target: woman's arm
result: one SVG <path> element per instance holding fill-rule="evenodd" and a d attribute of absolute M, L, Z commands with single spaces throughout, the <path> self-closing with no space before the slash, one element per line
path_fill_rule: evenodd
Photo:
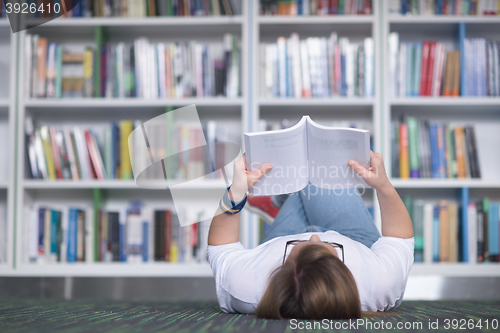
<path fill-rule="evenodd" d="M 208 238 L 208 245 L 222 245 L 237 242 L 239 239 L 239 231 L 240 213 L 230 215 L 223 212 L 220 207 L 219 207 L 211 223 Z M 258 170 L 252 173 L 246 170 L 245 154 L 242 156 L 235 159 L 234 164 L 233 182 L 229 191 L 229 198 L 235 203 L 242 201 L 245 197 L 246 192 L 252 188 L 255 184 L 264 174 L 273 168 L 269 163 L 263 166 Z"/>
<path fill-rule="evenodd" d="M 381 212 L 382 224 L 382 235 L 386 236 L 402 238 L 409 238 L 413 237 L 413 228 L 410 216 L 400 197 L 388 179 L 386 173 L 383 161 L 382 155 L 371 151 L 370 162 L 370 168 L 366 169 L 358 163 L 352 160 L 347 164 L 352 168 L 364 179 L 367 184 L 376 190 Z"/>

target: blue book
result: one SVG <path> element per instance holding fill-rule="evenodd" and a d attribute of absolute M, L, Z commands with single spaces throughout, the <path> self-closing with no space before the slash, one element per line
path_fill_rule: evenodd
<path fill-rule="evenodd" d="M 303 0 L 297 0 L 297 14 L 299 15 L 303 15 Z"/>
<path fill-rule="evenodd" d="M 499 250 L 499 203 L 489 203 L 488 222 L 488 246 L 489 258 L 491 262 L 498 262 Z"/>
<path fill-rule="evenodd" d="M 430 123 L 429 126 L 430 145 L 431 149 L 431 155 L 432 177 L 437 179 L 438 175 L 438 168 L 439 164 L 438 159 L 438 152 L 437 131 L 437 125 L 434 123 Z"/>
<path fill-rule="evenodd" d="M 463 80 L 466 76 L 465 63 L 465 45 L 466 31 L 466 27 L 464 22 L 460 22 L 458 28 L 458 38 L 460 54 L 460 79 L 461 77 L 460 84 L 460 95 L 462 96 L 466 96 L 466 82 L 469 80 Z"/>
<path fill-rule="evenodd" d="M 446 142 L 445 137 L 446 135 L 444 130 L 444 126 L 442 123 L 438 123 L 437 126 L 437 132 L 438 138 L 437 136 L 438 160 L 438 178 L 446 178 L 446 164 L 445 149 L 446 151 L 445 142 Z"/>
<path fill-rule="evenodd" d="M 417 42 L 414 47 L 415 49 L 415 62 L 414 71 L 413 92 L 413 96 L 419 96 L 420 94 L 421 69 L 422 61 L 422 42 Z"/>
<path fill-rule="evenodd" d="M 57 211 L 53 210 L 51 212 L 51 240 L 51 247 L 50 245 L 51 250 L 51 254 L 56 254 L 57 256 L 58 236 L 58 216 Z"/>
<path fill-rule="evenodd" d="M 459 238 L 459 249 L 461 253 L 462 260 L 461 261 L 465 262 L 469 262 L 469 258 L 468 256 L 469 252 L 468 245 L 468 217 L 469 195 L 469 187 L 463 187 L 460 192 L 461 194 L 461 218 L 459 221 L 459 231 L 461 235 L 461 242 Z"/>
<path fill-rule="evenodd" d="M 111 141 L 112 161 L 113 161 L 112 165 L 110 178 L 115 179 L 117 178 L 117 170 L 120 166 L 120 130 L 118 125 L 116 122 L 112 122 L 111 125 Z"/>
<path fill-rule="evenodd" d="M 442 15 L 443 13 L 443 5 L 445 0 L 437 0 L 436 3 L 436 7 L 435 14 Z"/>
<path fill-rule="evenodd" d="M 143 235 L 142 254 L 143 262 L 147 262 L 148 260 L 149 240 L 149 223 L 146 221 L 144 221 L 143 224 Z"/>
<path fill-rule="evenodd" d="M 401 10 L 401 14 L 404 15 L 406 14 L 408 9 L 407 8 L 407 1 L 405 0 L 401 0 L 401 7 L 400 5 Z"/>
<path fill-rule="evenodd" d="M 439 258 L 440 236 L 440 231 L 439 210 L 439 206 L 435 206 L 434 209 L 433 227 L 432 230 L 432 252 L 433 262 L 439 262 Z"/>
<path fill-rule="evenodd" d="M 78 3 L 73 7 L 72 12 L 73 17 L 82 17 L 82 1 L 78 1 Z M 58 2 L 60 2 L 60 0 L 55 0 Z"/>
<path fill-rule="evenodd" d="M 125 262 L 127 261 L 126 248 L 126 220 L 127 214 L 125 210 L 120 210 L 119 215 L 119 257 L 121 262 Z"/>
<path fill-rule="evenodd" d="M 77 233 L 78 229 L 77 225 L 78 221 L 78 210 L 73 208 L 69 208 L 68 227 L 67 250 L 67 262 L 76 262 L 77 258 L 76 251 L 77 253 Z"/>
<path fill-rule="evenodd" d="M 342 49 L 340 60 L 341 64 L 341 96 L 347 96 L 347 92 L 346 75 L 346 66 L 345 62 L 346 62 L 344 49 L 343 51 Z"/>
<path fill-rule="evenodd" d="M 38 254 L 43 256 L 44 252 L 44 240 L 45 220 L 45 208 L 39 208 L 39 219 L 38 238 Z"/>

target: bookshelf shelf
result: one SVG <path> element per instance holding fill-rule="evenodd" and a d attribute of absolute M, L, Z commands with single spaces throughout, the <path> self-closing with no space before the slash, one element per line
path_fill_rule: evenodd
<path fill-rule="evenodd" d="M 443 105 L 448 106 L 496 106 L 500 105 L 500 98 L 496 97 L 445 97 L 439 96 L 441 97 L 426 97 L 404 98 L 391 99 L 389 102 L 390 105 L 395 106 L 439 106 Z"/>
<path fill-rule="evenodd" d="M 438 263 L 432 264 L 414 263 L 410 275 L 411 276 L 434 275 L 444 277 L 492 277 L 500 275 L 500 264 L 496 263 L 473 264 L 463 263 Z"/>
<path fill-rule="evenodd" d="M 7 181 L 3 180 L 1 180 L 0 183 L 0 190 L 3 190 L 8 189 L 9 185 L 9 183 Z"/>
<path fill-rule="evenodd" d="M 196 98 L 174 99 L 146 99 L 132 98 L 124 99 L 88 98 L 86 99 L 34 99 L 26 100 L 24 104 L 26 107 L 35 108 L 65 108 L 78 106 L 79 107 L 87 107 L 91 108 L 96 107 L 107 107 L 111 108 L 120 107 L 154 107 L 177 106 L 185 106 L 195 104 L 198 106 L 240 106 L 244 103 L 242 98 L 229 99 L 227 98 Z"/>
<path fill-rule="evenodd" d="M 118 180 L 106 180 L 102 181 L 96 180 L 79 181 L 59 180 L 54 181 L 28 180 L 23 180 L 22 187 L 26 189 L 87 189 L 91 188 L 112 189 L 125 189 L 130 190 L 143 188 L 138 187 L 134 181 L 130 180 L 126 180 L 122 181 Z M 188 183 L 184 183 L 181 185 L 177 185 L 176 188 L 189 190 L 212 189 L 223 189 L 226 187 L 224 182 L 221 180 L 206 180 L 204 181 L 192 181 Z M 172 181 L 168 186 L 172 186 L 179 183 L 178 182 Z"/>
<path fill-rule="evenodd" d="M 5 108 L 9 107 L 10 103 L 9 99 L 4 98 L 0 98 L 0 108 Z"/>
<path fill-rule="evenodd" d="M 372 24 L 374 21 L 374 17 L 371 15 L 340 15 L 316 16 L 310 15 L 312 16 L 258 16 L 256 21 L 260 24 L 263 25 L 290 24 L 313 24 L 358 24 Z"/>
<path fill-rule="evenodd" d="M 345 98 L 339 97 L 337 98 L 263 98 L 259 99 L 258 104 L 261 106 L 327 106 L 331 105 L 340 106 L 371 106 L 375 103 L 374 99 L 370 98 Z"/>
<path fill-rule="evenodd" d="M 396 15 L 392 15 L 388 17 L 388 23 L 419 24 L 447 24 L 451 23 L 455 24 L 460 22 L 478 24 L 483 24 L 500 23 L 500 16 L 458 16 L 436 15 L 409 16 Z"/>
<path fill-rule="evenodd" d="M 83 263 L 63 264 L 45 264 L 39 265 L 35 264 L 31 265 L 24 264 L 19 266 L 15 271 L 8 271 L 3 275 L 18 276 L 33 276 L 56 277 L 66 276 L 87 277 L 185 277 L 212 277 L 212 272 L 209 264 L 200 264 L 196 263 L 188 264 L 156 263 L 133 264 L 127 263 Z"/>
<path fill-rule="evenodd" d="M 489 181 L 478 179 L 421 179 L 392 179 L 390 180 L 392 184 L 395 188 L 459 188 L 463 187 L 478 188 L 500 188 L 500 180 Z"/>
<path fill-rule="evenodd" d="M 103 18 L 99 17 L 91 18 L 58 18 L 44 23 L 45 19 L 30 19 L 26 21 L 27 26 L 32 26 L 43 23 L 44 27 L 54 27 L 67 26 L 76 27 L 99 26 L 136 26 L 134 27 L 143 26 L 217 26 L 240 25 L 243 21 L 243 17 L 238 15 L 239 16 L 228 16 L 196 17 L 151 17 L 139 18 L 117 17 L 111 17 Z"/>

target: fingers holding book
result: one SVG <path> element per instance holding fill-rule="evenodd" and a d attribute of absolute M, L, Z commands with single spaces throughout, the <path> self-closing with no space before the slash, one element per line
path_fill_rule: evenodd
<path fill-rule="evenodd" d="M 246 161 L 245 154 L 242 155 L 234 160 L 234 165 L 233 182 L 231 186 L 231 191 L 235 193 L 235 194 L 239 194 L 243 197 L 246 192 L 253 188 L 253 187 L 257 182 L 260 179 L 268 172 L 272 169 L 272 164 L 265 164 L 260 168 L 254 172 L 248 171 Z"/>
<path fill-rule="evenodd" d="M 361 165 L 357 162 L 351 159 L 348 163 L 349 167 L 350 167 L 359 174 L 368 185 L 376 189 L 380 188 L 389 182 L 386 173 L 385 169 L 382 155 L 379 153 L 375 153 L 370 150 L 370 167 L 366 168 Z"/>

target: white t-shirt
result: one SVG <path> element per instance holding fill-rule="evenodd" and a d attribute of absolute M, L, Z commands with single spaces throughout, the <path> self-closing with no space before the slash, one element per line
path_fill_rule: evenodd
<path fill-rule="evenodd" d="M 362 311 L 387 311 L 401 304 L 409 273 L 413 263 L 414 243 L 414 238 L 406 239 L 382 236 L 369 248 L 362 244 L 334 231 L 327 231 L 322 233 L 312 232 L 275 238 L 252 249 L 245 249 L 240 242 L 208 247 L 208 257 L 216 283 L 216 291 L 220 308 L 227 313 L 254 313 L 257 306 L 266 289 L 271 273 L 282 264 L 286 242 L 290 240 L 307 240 L 314 234 L 318 235 L 321 240 L 339 243 L 344 247 L 345 264 L 353 275 L 358 288 Z"/>

